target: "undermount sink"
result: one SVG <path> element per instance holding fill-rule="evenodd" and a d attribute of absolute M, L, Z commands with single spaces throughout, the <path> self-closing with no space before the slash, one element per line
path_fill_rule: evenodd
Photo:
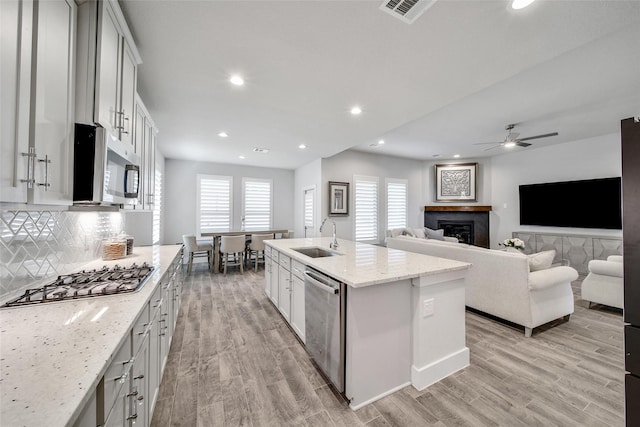
<path fill-rule="evenodd" d="M 295 251 L 312 258 L 316 258 L 334 256 L 342 255 L 342 254 L 334 252 L 318 247 L 304 247 L 300 248 L 291 248 Z"/>

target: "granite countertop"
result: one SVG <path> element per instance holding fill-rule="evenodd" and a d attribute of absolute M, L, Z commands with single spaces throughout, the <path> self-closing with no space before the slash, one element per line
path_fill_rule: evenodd
<path fill-rule="evenodd" d="M 52 302 L 27 306 L 0 309 L 0 425 L 5 426 L 56 426 L 71 425 L 79 415 L 129 331 L 144 305 L 149 299 L 180 249 L 182 245 L 134 247 L 134 254 L 124 259 L 113 261 L 96 260 L 85 265 L 81 269 L 91 269 L 118 264 L 124 266 L 146 262 L 155 267 L 155 271 L 139 291 L 126 294 L 103 296 L 73 301 Z"/>
<path fill-rule="evenodd" d="M 334 250 L 328 248 L 333 238 L 295 238 L 293 239 L 278 239 L 264 241 L 267 245 L 306 265 L 316 269 L 352 287 L 361 287 L 418 277 L 465 269 L 469 268 L 471 264 L 452 260 L 351 241 L 338 239 L 339 247 Z M 312 258 L 297 252 L 292 248 L 311 247 L 315 246 L 341 254 L 341 256 L 333 256 L 317 258 Z"/>

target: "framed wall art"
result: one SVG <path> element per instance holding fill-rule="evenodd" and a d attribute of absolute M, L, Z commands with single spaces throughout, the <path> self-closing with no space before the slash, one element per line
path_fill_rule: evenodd
<path fill-rule="evenodd" d="M 335 182 L 329 181 L 329 188 L 330 199 L 329 214 L 331 216 L 348 216 L 349 212 L 348 210 L 349 202 L 349 183 L 345 182 Z"/>
<path fill-rule="evenodd" d="M 446 202 L 477 201 L 477 182 L 476 178 L 478 167 L 478 163 L 463 163 L 459 164 L 439 164 L 435 165 L 436 181 L 436 202 Z"/>

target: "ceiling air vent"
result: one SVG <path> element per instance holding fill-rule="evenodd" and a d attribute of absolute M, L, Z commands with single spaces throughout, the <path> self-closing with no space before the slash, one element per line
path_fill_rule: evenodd
<path fill-rule="evenodd" d="M 405 22 L 410 24 L 435 3 L 438 0 L 385 0 L 379 8 Z"/>

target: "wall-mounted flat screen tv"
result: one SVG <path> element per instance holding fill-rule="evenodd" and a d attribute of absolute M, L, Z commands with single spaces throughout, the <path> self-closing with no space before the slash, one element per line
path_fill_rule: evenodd
<path fill-rule="evenodd" d="M 622 229 L 622 210 L 621 177 L 608 178 L 523 185 L 519 185 L 520 225 L 531 225 L 582 228 Z"/>

